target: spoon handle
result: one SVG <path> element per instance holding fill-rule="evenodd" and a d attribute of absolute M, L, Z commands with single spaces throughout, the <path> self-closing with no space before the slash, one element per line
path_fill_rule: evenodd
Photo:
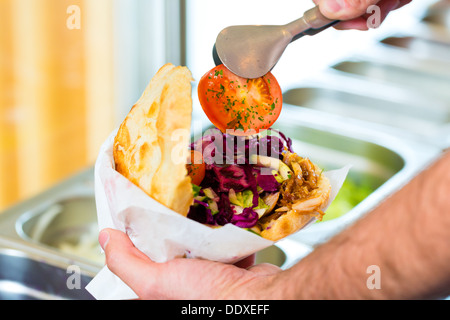
<path fill-rule="evenodd" d="M 325 17 L 320 11 L 318 6 L 310 9 L 304 13 L 303 17 L 290 23 L 285 26 L 287 32 L 291 34 L 294 41 L 305 35 L 314 35 L 334 25 L 340 21 L 338 20 L 332 20 Z"/>

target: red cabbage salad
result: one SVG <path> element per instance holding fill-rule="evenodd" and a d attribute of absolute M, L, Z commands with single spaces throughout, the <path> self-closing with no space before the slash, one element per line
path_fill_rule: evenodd
<path fill-rule="evenodd" d="M 237 136 L 221 132 L 220 130 L 214 128 L 206 131 L 200 139 L 191 144 L 190 149 L 201 152 L 206 168 L 204 179 L 199 186 L 193 184 L 194 202 L 187 217 L 203 224 L 215 226 L 222 226 L 230 223 L 239 227 L 251 229 L 273 204 L 267 203 L 263 199 L 270 199 L 270 195 L 278 192 L 281 184 L 284 180 L 289 179 L 292 173 L 287 165 L 282 162 L 284 151 L 292 152 L 292 140 L 277 130 L 269 129 L 257 135 L 249 136 Z"/>

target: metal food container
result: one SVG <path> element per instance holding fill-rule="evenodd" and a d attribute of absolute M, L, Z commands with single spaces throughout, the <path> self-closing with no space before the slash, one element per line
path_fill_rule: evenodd
<path fill-rule="evenodd" d="M 105 262 L 97 239 L 98 231 L 95 198 L 92 196 L 80 196 L 65 199 L 52 203 L 40 210 L 32 210 L 21 216 L 17 222 L 16 227 L 19 235 L 26 240 L 35 243 L 41 244 L 75 256 L 102 264 Z"/>
<path fill-rule="evenodd" d="M 416 92 L 409 92 L 402 89 L 380 84 L 376 86 L 365 80 L 357 81 L 346 80 L 345 84 L 351 83 L 355 85 L 346 87 L 337 85 L 332 79 L 339 83 L 340 78 L 330 74 L 326 82 L 307 83 L 303 86 L 287 90 L 284 95 L 284 101 L 289 104 L 326 113 L 335 114 L 344 118 L 351 118 L 367 122 L 370 127 L 374 123 L 384 131 L 397 131 L 395 134 L 443 147 L 450 144 L 449 134 L 450 130 L 450 100 L 435 98 L 428 98 Z"/>
<path fill-rule="evenodd" d="M 450 100 L 450 93 L 447 89 L 450 82 L 450 74 L 436 74 L 416 69 L 412 69 L 401 66 L 396 66 L 384 64 L 376 62 L 366 61 L 345 61 L 333 66 L 333 69 L 346 73 L 349 75 L 366 78 L 370 81 L 385 83 L 398 86 L 413 92 L 418 92 L 432 99 L 437 98 L 446 101 Z"/>
<path fill-rule="evenodd" d="M 0 300 L 89 300 L 93 297 L 83 289 L 89 282 L 91 277 L 84 274 L 80 274 L 79 288 L 71 288 L 67 283 L 69 279 L 67 273 L 69 269 L 66 264 L 60 264 L 59 259 L 53 260 L 44 257 L 40 254 L 35 254 L 22 250 L 0 247 Z"/>
<path fill-rule="evenodd" d="M 403 50 L 405 50 L 405 54 L 406 53 L 419 58 L 430 58 L 440 60 L 444 62 L 450 62 L 450 43 L 436 39 L 429 39 L 421 37 L 414 36 L 408 35 L 410 36 L 394 36 L 388 37 L 380 41 L 380 43 L 385 45 Z"/>
<path fill-rule="evenodd" d="M 64 243 L 75 246 L 80 244 L 80 240 L 86 236 L 86 226 L 95 238 L 97 230 L 91 230 L 92 222 L 96 220 L 95 205 L 93 201 L 93 169 L 88 169 L 42 193 L 7 210 L 0 215 L 0 299 L 41 299 L 45 300 L 66 299 L 92 299 L 91 295 L 84 289 L 87 284 L 100 269 L 103 263 L 79 251 L 65 250 Z M 71 282 L 71 276 L 75 277 L 74 283 Z"/>
<path fill-rule="evenodd" d="M 422 20 L 423 22 L 434 25 L 437 25 L 446 29 L 450 30 L 450 4 L 446 0 L 441 0 L 430 6 L 424 16 Z"/>

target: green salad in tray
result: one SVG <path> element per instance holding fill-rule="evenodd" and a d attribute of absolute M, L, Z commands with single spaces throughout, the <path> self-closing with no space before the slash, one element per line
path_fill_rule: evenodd
<path fill-rule="evenodd" d="M 340 190 L 339 193 L 330 206 L 327 210 L 327 214 L 323 218 L 321 221 L 317 221 L 316 223 L 320 223 L 326 221 L 332 220 L 340 217 L 347 213 L 351 210 L 361 202 L 373 192 L 376 188 L 376 184 L 371 177 L 365 176 L 360 177 L 359 179 L 351 175 L 347 177 Z"/>

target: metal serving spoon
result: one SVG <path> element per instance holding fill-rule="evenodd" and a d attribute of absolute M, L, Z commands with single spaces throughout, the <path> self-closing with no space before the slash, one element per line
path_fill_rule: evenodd
<path fill-rule="evenodd" d="M 249 79 L 261 77 L 271 71 L 278 61 L 289 44 L 305 35 L 314 35 L 339 22 L 339 20 L 331 20 L 323 16 L 320 12 L 318 5 L 304 13 L 303 17 L 288 24 L 279 26 L 275 25 L 264 26 L 260 25 L 236 26 L 227 27 L 218 34 L 213 50 L 213 57 L 216 65 L 223 64 L 231 71 L 237 75 Z"/>

